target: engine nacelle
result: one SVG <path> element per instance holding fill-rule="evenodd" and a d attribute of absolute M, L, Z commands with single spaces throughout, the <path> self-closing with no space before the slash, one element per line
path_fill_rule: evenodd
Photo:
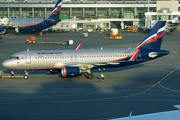
<path fill-rule="evenodd" d="M 80 68 L 78 67 L 63 67 L 61 70 L 62 76 L 65 77 L 73 77 L 77 76 L 81 74 Z"/>

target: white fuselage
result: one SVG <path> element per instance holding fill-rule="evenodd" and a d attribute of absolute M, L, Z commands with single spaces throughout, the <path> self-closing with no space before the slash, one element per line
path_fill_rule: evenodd
<path fill-rule="evenodd" d="M 105 50 L 55 50 L 27 51 L 19 52 L 12 55 L 11 58 L 3 62 L 3 66 L 8 69 L 19 70 L 32 70 L 51 69 L 58 69 L 65 66 L 80 66 L 78 67 L 85 66 L 89 66 L 91 67 L 97 65 L 103 65 L 112 64 L 116 61 L 122 60 L 127 58 L 131 56 L 132 54 L 136 52 L 136 49 L 107 49 Z"/>
<path fill-rule="evenodd" d="M 13 26 L 20 26 L 31 25 L 36 24 L 44 20 L 43 18 L 9 18 L 9 20 L 8 24 L 12 25 Z"/>

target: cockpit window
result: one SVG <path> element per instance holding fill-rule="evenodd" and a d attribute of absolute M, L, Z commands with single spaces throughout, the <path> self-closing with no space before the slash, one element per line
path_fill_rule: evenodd
<path fill-rule="evenodd" d="M 17 56 L 12 56 L 8 59 L 19 59 L 19 57 Z"/>

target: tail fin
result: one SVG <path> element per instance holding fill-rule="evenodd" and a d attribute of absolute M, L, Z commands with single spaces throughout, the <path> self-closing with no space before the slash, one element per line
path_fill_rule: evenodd
<path fill-rule="evenodd" d="M 48 18 L 49 19 L 59 19 L 60 12 L 62 4 L 62 0 L 58 0 L 53 10 Z"/>
<path fill-rule="evenodd" d="M 166 21 L 158 21 L 155 26 L 154 26 L 150 32 L 145 38 L 142 42 L 137 48 L 138 49 L 154 49 L 159 50 L 161 46 L 162 39 L 164 34 L 165 26 L 166 28 L 165 24 L 166 26 Z"/>

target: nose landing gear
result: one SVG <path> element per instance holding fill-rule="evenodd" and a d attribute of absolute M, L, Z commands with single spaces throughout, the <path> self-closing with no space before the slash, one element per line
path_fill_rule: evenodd
<path fill-rule="evenodd" d="M 30 72 L 27 71 L 23 71 L 25 72 L 24 79 L 28 79 L 28 73 Z"/>

